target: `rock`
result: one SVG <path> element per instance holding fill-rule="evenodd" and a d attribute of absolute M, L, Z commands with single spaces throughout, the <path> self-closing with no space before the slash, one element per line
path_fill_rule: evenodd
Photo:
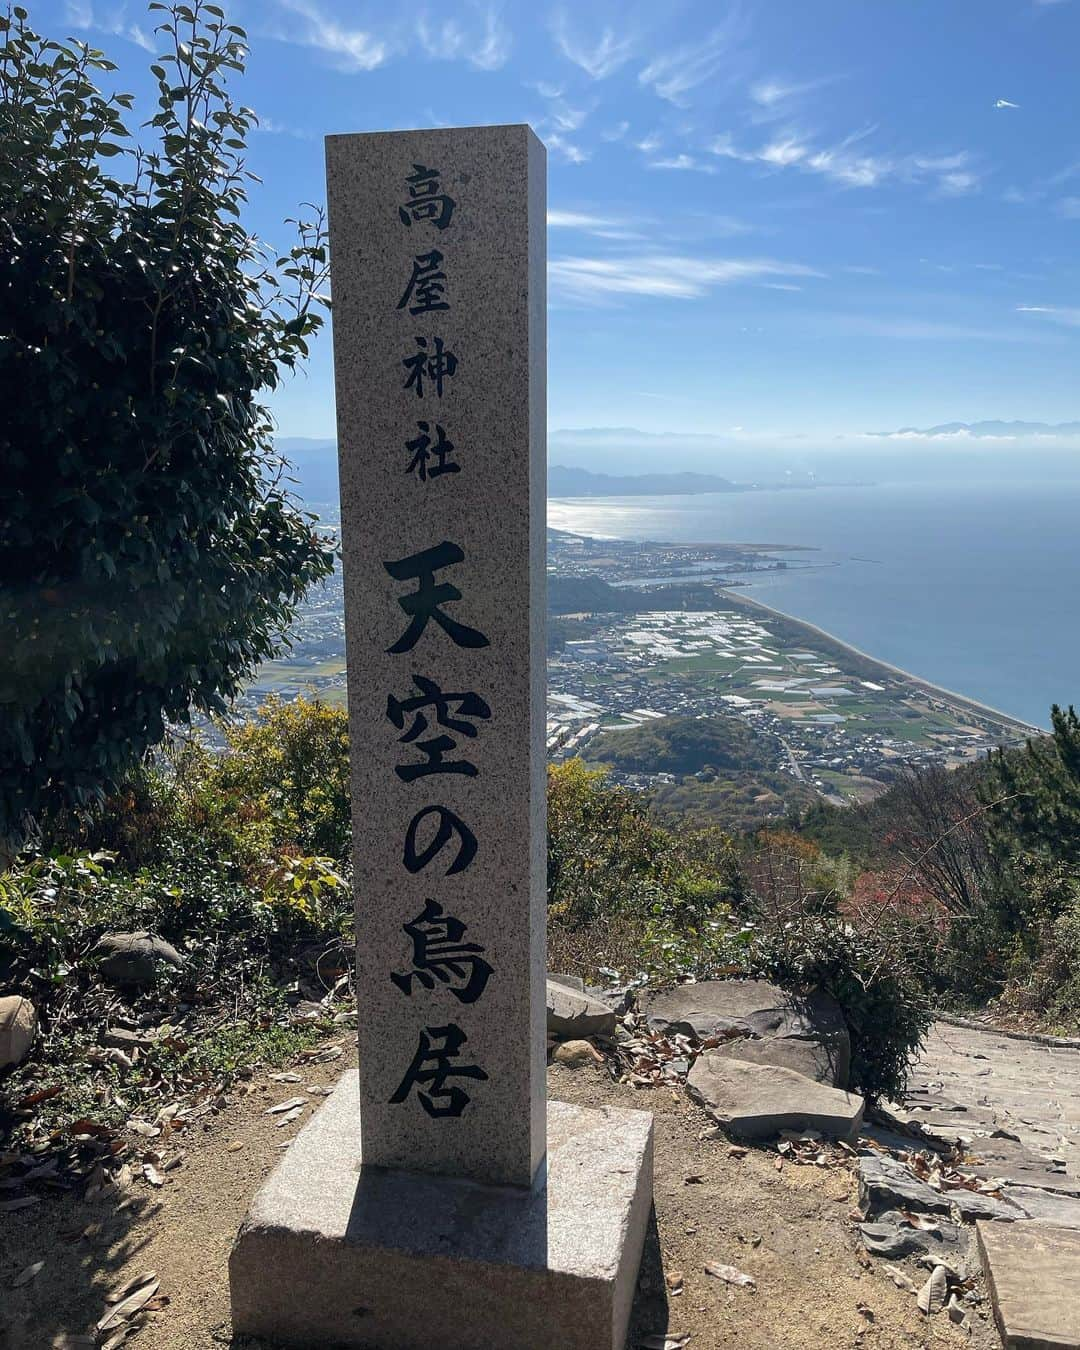
<path fill-rule="evenodd" d="M 927 1256 L 941 1259 L 935 1263 L 950 1265 L 963 1244 L 961 1228 L 943 1218 L 934 1230 L 925 1230 L 916 1227 L 898 1210 L 887 1210 L 872 1220 L 858 1225 L 865 1249 L 873 1255 L 893 1260 L 911 1256 Z M 945 1259 L 947 1252 L 952 1256 L 952 1260 Z"/>
<path fill-rule="evenodd" d="M 552 1056 L 553 1061 L 569 1068 L 577 1068 L 589 1065 L 594 1066 L 600 1062 L 602 1058 L 591 1044 L 584 1040 L 570 1040 L 556 1046 Z"/>
<path fill-rule="evenodd" d="M 127 933 L 106 933 L 99 940 L 90 955 L 98 960 L 100 973 L 107 979 L 118 984 L 143 985 L 153 983 L 163 966 L 181 970 L 185 959 L 165 940 L 147 931 Z"/>
<path fill-rule="evenodd" d="M 947 1198 L 965 1220 L 990 1219 L 1001 1221 L 1014 1221 L 1026 1218 L 1024 1210 L 1011 1202 L 962 1188 L 956 1188 L 945 1193 Z"/>
<path fill-rule="evenodd" d="M 768 982 L 757 980 L 726 980 L 683 985 L 664 993 L 649 995 L 644 1003 L 649 1029 L 654 1032 L 681 1033 L 698 1040 L 734 1034 L 741 1037 L 720 1048 L 718 1052 L 727 1057 L 789 1069 L 832 1087 L 846 1087 L 850 1068 L 850 1039 L 840 1006 L 820 990 L 805 996 L 791 994 Z"/>
<path fill-rule="evenodd" d="M 24 997 L 14 995 L 0 998 L 0 1070 L 18 1065 L 27 1055 L 35 1039 L 38 1027 L 38 1017 L 34 1005 Z"/>
<path fill-rule="evenodd" d="M 874 1214 L 886 1210 L 906 1209 L 946 1215 L 950 1212 L 950 1199 L 918 1179 L 904 1163 L 891 1158 L 865 1155 L 859 1157 L 859 1202 L 865 1213 Z"/>
<path fill-rule="evenodd" d="M 1027 1218 L 1048 1222 L 1058 1226 L 1080 1229 L 1080 1199 L 1034 1186 L 1020 1185 L 1005 1185 L 1001 1191 L 1005 1198 L 1022 1209 Z"/>
<path fill-rule="evenodd" d="M 141 1050 L 151 1048 L 154 1038 L 143 1032 L 114 1027 L 106 1030 L 101 1037 L 101 1045 L 129 1051 L 133 1049 Z"/>
<path fill-rule="evenodd" d="M 617 1020 L 615 1012 L 611 1008 L 581 992 L 559 983 L 549 977 L 547 983 L 547 1032 L 565 1040 L 597 1036 L 610 1037 L 614 1035 Z"/>
<path fill-rule="evenodd" d="M 745 1138 L 767 1138 L 787 1129 L 798 1131 L 813 1129 L 830 1136 L 848 1138 L 856 1132 L 862 1120 L 864 1103 L 861 1097 L 820 1084 L 792 1070 L 734 1060 L 710 1050 L 697 1059 L 687 1079 L 687 1090 L 691 1098 L 703 1106 L 723 1127 Z"/>
<path fill-rule="evenodd" d="M 585 993 L 585 985 L 583 979 L 577 976 L 566 974 L 549 972 L 547 975 L 547 982 L 561 985 L 581 993 Z"/>
<path fill-rule="evenodd" d="M 1080 1350 L 1080 1300 L 1075 1293 L 1080 1286 L 1080 1231 L 1033 1222 L 1003 1225 L 993 1222 L 979 1222 L 975 1227 L 996 1324 L 1005 1346 L 1035 1350 L 1040 1346 L 1060 1350 Z"/>

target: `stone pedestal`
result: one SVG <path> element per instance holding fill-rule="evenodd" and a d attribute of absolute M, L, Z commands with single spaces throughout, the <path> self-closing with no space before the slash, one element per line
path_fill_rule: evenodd
<path fill-rule="evenodd" d="M 361 1166 L 356 1074 L 349 1072 L 294 1143 L 255 1199 L 229 1260 L 234 1334 L 264 1336 L 277 1345 L 337 1350 L 621 1350 L 624 1344 L 652 1195 L 652 1122 L 649 1113 L 548 1104 L 547 1170 L 530 1190 Z"/>

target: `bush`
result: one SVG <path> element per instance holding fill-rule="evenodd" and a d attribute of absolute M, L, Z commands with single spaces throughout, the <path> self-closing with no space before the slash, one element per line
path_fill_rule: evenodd
<path fill-rule="evenodd" d="M 601 966 L 614 967 L 622 976 L 645 975 L 656 985 L 680 980 L 737 977 L 767 978 L 793 990 L 824 989 L 840 1003 L 852 1040 L 851 1087 L 872 1099 L 901 1093 L 910 1057 L 930 1024 L 926 953 L 932 947 L 926 924 L 890 905 L 857 912 L 847 905 L 855 870 L 825 857 L 813 842 L 784 832 L 765 833 L 740 851 L 721 830 L 666 830 L 652 822 L 644 798 L 606 783 L 603 775 L 572 761 L 549 771 L 549 941 L 559 967 L 594 977 Z"/>
<path fill-rule="evenodd" d="M 0 458 L 5 470 L 0 526 L 0 708 L 0 842 L 22 839 L 27 817 L 58 806 L 85 805 L 117 787 L 174 723 L 186 720 L 191 707 L 219 713 L 260 663 L 275 653 L 308 585 L 331 572 L 333 548 L 283 488 L 268 415 L 260 400 L 306 355 L 327 262 L 321 213 L 297 227 L 297 243 L 276 265 L 241 221 L 245 200 L 244 141 L 255 115 L 232 101 L 225 83 L 244 69 L 244 34 L 204 0 L 155 6 L 167 54 L 151 67 L 159 95 L 148 148 L 136 147 L 123 123 L 133 96 L 103 93 L 93 82 L 116 69 L 98 50 L 37 36 L 20 7 L 0 11 L 0 337 Z"/>

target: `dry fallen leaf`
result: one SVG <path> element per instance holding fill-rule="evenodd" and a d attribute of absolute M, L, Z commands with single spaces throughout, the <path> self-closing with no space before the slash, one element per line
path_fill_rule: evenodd
<path fill-rule="evenodd" d="M 242 1150 L 245 1146 L 243 1141 L 236 1140 L 227 1145 L 226 1151 L 231 1152 L 236 1152 Z"/>
<path fill-rule="evenodd" d="M 115 1289 L 106 1294 L 106 1303 L 113 1304 L 120 1302 L 130 1294 L 147 1283 L 157 1280 L 158 1276 L 156 1271 L 151 1270 L 130 1278 Z"/>
<path fill-rule="evenodd" d="M 294 1107 L 285 1114 L 280 1116 L 275 1123 L 279 1129 L 291 1123 L 301 1116 L 307 1104 L 306 1102 Z"/>
<path fill-rule="evenodd" d="M 665 1282 L 669 1291 L 673 1294 L 679 1294 L 683 1292 L 684 1278 L 682 1272 L 678 1270 L 668 1271 L 665 1277 Z"/>
<path fill-rule="evenodd" d="M 156 1188 L 164 1187 L 164 1178 L 153 1163 L 148 1162 L 143 1164 L 142 1170 L 145 1178 L 150 1185 Z"/>
<path fill-rule="evenodd" d="M 45 1263 L 43 1260 L 34 1263 L 22 1270 L 11 1282 L 11 1288 L 18 1288 L 29 1284 L 40 1272 L 44 1267 Z"/>
<path fill-rule="evenodd" d="M 98 1333 L 112 1330 L 118 1327 L 146 1305 L 159 1289 L 159 1280 L 155 1278 L 145 1283 L 105 1314 L 97 1324 Z"/>
<path fill-rule="evenodd" d="M 293 1071 L 282 1072 L 269 1075 L 271 1081 L 285 1083 L 298 1083 L 302 1081 L 302 1075 Z"/>
<path fill-rule="evenodd" d="M 935 1269 L 925 1284 L 919 1292 L 917 1301 L 919 1309 L 928 1315 L 937 1315 L 945 1305 L 948 1291 L 948 1281 L 946 1269 L 939 1265 Z"/>
<path fill-rule="evenodd" d="M 704 1265 L 704 1272 L 731 1285 L 752 1288 L 756 1288 L 756 1283 L 753 1278 L 731 1266 L 712 1261 L 706 1261 Z"/>
<path fill-rule="evenodd" d="M 910 1293 L 916 1293 L 916 1287 L 912 1280 L 905 1274 L 893 1266 L 887 1265 L 883 1268 L 885 1273 L 891 1278 L 895 1286 Z"/>
<path fill-rule="evenodd" d="M 687 1345 L 691 1338 L 690 1333 L 675 1335 L 656 1334 L 647 1336 L 639 1343 L 642 1350 L 680 1350 Z"/>
<path fill-rule="evenodd" d="M 303 1096 L 298 1096 L 289 1099 L 270 1108 L 264 1113 L 268 1115 L 274 1115 L 292 1111 L 295 1108 L 307 1105 L 307 1098 Z"/>
<path fill-rule="evenodd" d="M 684 1178 L 684 1184 L 688 1185 L 693 1184 L 704 1184 L 704 1177 L 700 1174 L 693 1173 L 691 1174 L 687 1174 Z"/>

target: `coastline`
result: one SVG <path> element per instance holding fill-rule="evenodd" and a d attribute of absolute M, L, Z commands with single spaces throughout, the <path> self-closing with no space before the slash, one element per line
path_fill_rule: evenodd
<path fill-rule="evenodd" d="M 734 605 L 756 610 L 783 620 L 828 642 L 892 676 L 899 677 L 956 705 L 962 709 L 975 710 L 978 714 L 1018 729 L 1026 734 L 1045 736 L 1049 733 L 1046 729 L 1022 720 L 978 700 L 937 684 L 914 673 L 885 661 L 859 648 L 811 622 L 724 587 L 716 587 L 717 593 Z"/>

